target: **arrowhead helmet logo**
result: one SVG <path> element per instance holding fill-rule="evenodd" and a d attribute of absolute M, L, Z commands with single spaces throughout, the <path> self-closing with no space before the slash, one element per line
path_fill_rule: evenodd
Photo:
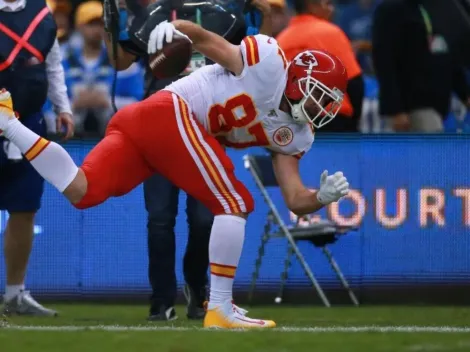
<path fill-rule="evenodd" d="M 314 54 L 308 50 L 297 55 L 294 59 L 295 64 L 299 66 L 304 66 L 309 67 L 307 66 L 316 67 L 318 66 L 318 61 Z"/>

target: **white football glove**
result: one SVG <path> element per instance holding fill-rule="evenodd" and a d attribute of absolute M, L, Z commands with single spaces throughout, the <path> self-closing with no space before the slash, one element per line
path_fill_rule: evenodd
<path fill-rule="evenodd" d="M 163 21 L 154 28 L 150 34 L 148 44 L 148 54 L 154 54 L 158 51 L 162 49 L 164 44 L 165 38 L 167 43 L 171 43 L 174 37 L 184 37 L 192 43 L 188 36 L 177 30 L 176 29 L 173 24 L 167 21 Z"/>
<path fill-rule="evenodd" d="M 349 193 L 349 184 L 346 178 L 342 172 L 336 172 L 334 175 L 328 176 L 328 171 L 326 170 L 321 174 L 320 183 L 320 188 L 317 193 L 317 197 L 318 201 L 324 205 L 326 205 L 337 201 Z"/>

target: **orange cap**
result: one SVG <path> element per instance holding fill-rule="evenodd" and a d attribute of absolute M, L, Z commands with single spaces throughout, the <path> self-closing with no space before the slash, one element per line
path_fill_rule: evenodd
<path fill-rule="evenodd" d="M 75 16 L 75 25 L 81 25 L 89 23 L 93 21 L 102 19 L 103 13 L 103 5 L 98 1 L 89 1 L 85 2 L 78 6 Z"/>

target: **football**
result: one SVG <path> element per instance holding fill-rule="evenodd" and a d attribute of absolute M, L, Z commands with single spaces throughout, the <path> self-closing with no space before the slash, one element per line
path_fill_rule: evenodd
<path fill-rule="evenodd" d="M 170 78 L 178 75 L 186 69 L 190 62 L 192 55 L 192 45 L 190 41 L 182 37 L 174 37 L 171 43 L 165 43 L 162 50 L 156 52 L 156 53 L 149 56 L 149 66 L 154 76 L 159 79 Z"/>

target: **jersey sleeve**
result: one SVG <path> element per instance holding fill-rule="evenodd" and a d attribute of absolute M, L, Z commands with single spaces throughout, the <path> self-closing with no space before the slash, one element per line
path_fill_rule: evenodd
<path fill-rule="evenodd" d="M 314 133 L 310 126 L 306 124 L 296 124 L 282 127 L 273 132 L 272 140 L 273 144 L 268 149 L 274 152 L 287 155 L 291 155 L 299 159 L 301 159 L 305 153 L 309 151 L 314 141 Z"/>
<path fill-rule="evenodd" d="M 243 39 L 240 46 L 244 63 L 244 68 L 241 75 L 254 75 L 258 79 L 266 83 L 274 80 L 278 80 L 280 76 L 284 75 L 287 65 L 287 61 L 283 52 L 278 45 L 277 41 L 273 38 L 262 34 L 252 36 L 248 36 Z"/>

